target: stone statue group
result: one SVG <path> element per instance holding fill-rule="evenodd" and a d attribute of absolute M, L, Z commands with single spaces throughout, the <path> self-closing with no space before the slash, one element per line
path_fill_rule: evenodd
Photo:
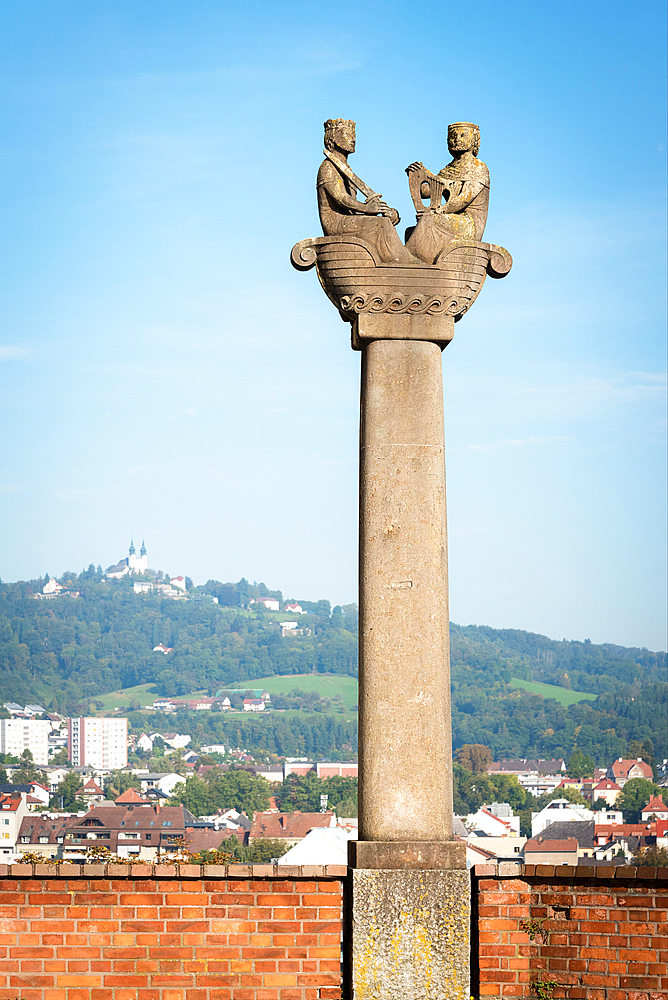
<path fill-rule="evenodd" d="M 407 166 L 410 192 L 416 211 L 416 225 L 407 229 L 405 246 L 395 228 L 400 221 L 399 214 L 354 174 L 348 163 L 348 156 L 355 151 L 355 121 L 341 119 L 325 121 L 325 158 L 319 169 L 317 180 L 318 207 L 324 236 L 358 237 L 375 249 L 381 262 L 388 264 L 434 264 L 441 253 L 457 241 L 481 241 L 486 222 L 489 198 L 489 173 L 485 164 L 477 158 L 481 135 L 476 125 L 464 121 L 448 126 L 448 148 L 453 160 L 436 175 L 426 169 L 420 161 Z M 358 199 L 357 191 L 366 197 L 364 201 Z"/>

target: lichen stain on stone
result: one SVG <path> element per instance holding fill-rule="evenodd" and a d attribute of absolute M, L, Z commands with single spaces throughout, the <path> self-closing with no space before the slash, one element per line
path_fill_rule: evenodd
<path fill-rule="evenodd" d="M 469 880 L 466 872 L 370 871 L 356 873 L 357 888 L 353 919 L 355 941 L 353 978 L 354 1000 L 469 1000 L 468 969 L 469 946 L 468 937 L 469 914 L 467 888 L 462 882 Z"/>

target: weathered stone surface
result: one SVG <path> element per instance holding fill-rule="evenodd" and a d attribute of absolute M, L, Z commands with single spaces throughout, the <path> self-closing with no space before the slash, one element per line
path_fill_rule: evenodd
<path fill-rule="evenodd" d="M 438 345 L 420 341 L 382 340 L 370 342 L 363 352 L 361 403 L 360 466 L 360 513 L 359 840 L 446 841 L 452 840 L 452 781 L 443 403 L 441 355 Z"/>
<path fill-rule="evenodd" d="M 404 247 L 394 227 L 399 223 L 399 214 L 350 170 L 347 157 L 355 150 L 355 122 L 338 119 L 325 122 L 325 158 L 319 170 L 317 184 L 319 213 L 324 237 L 300 241 L 292 250 L 292 264 L 301 271 L 316 266 L 322 286 L 345 320 L 353 322 L 357 316 L 366 313 L 389 315 L 405 314 L 461 318 L 479 294 L 486 276 L 504 277 L 513 265 L 510 255 L 501 247 L 481 242 L 487 215 L 489 180 L 487 166 L 476 158 L 480 139 L 477 126 L 459 122 L 448 129 L 448 144 L 454 160 L 436 175 L 417 162 L 406 168 L 416 211 L 416 225 L 407 230 L 408 241 Z M 397 337 L 395 323 L 376 327 L 376 337 Z M 435 337 L 426 325 L 423 338 L 443 343 L 451 338 Z M 364 202 L 357 198 L 358 191 L 367 197 Z M 422 198 L 430 198 L 430 205 L 423 204 Z"/>
<path fill-rule="evenodd" d="M 469 955 L 470 885 L 468 871 L 388 871 L 354 870 L 352 874 L 351 949 L 350 965 L 351 1000 L 469 1000 Z"/>
<path fill-rule="evenodd" d="M 355 868 L 394 870 L 399 869 L 417 870 L 440 869 L 466 869 L 466 843 L 462 841 L 361 841 L 348 841 L 348 858 L 350 867 Z"/>

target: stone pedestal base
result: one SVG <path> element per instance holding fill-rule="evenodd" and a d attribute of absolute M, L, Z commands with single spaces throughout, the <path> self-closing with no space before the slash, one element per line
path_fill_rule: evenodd
<path fill-rule="evenodd" d="M 469 1000 L 470 875 L 467 870 L 401 870 L 353 869 L 350 876 L 347 995 L 352 1000 Z"/>

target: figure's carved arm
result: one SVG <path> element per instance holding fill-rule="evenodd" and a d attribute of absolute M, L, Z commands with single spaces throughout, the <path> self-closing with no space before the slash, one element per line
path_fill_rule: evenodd
<path fill-rule="evenodd" d="M 319 186 L 323 187 L 332 202 L 338 206 L 356 214 L 369 215 L 383 215 L 390 216 L 393 211 L 382 198 L 379 194 L 370 195 L 365 202 L 359 201 L 354 195 L 350 195 L 346 189 L 342 176 L 336 170 L 332 169 L 328 176 L 319 182 Z"/>

